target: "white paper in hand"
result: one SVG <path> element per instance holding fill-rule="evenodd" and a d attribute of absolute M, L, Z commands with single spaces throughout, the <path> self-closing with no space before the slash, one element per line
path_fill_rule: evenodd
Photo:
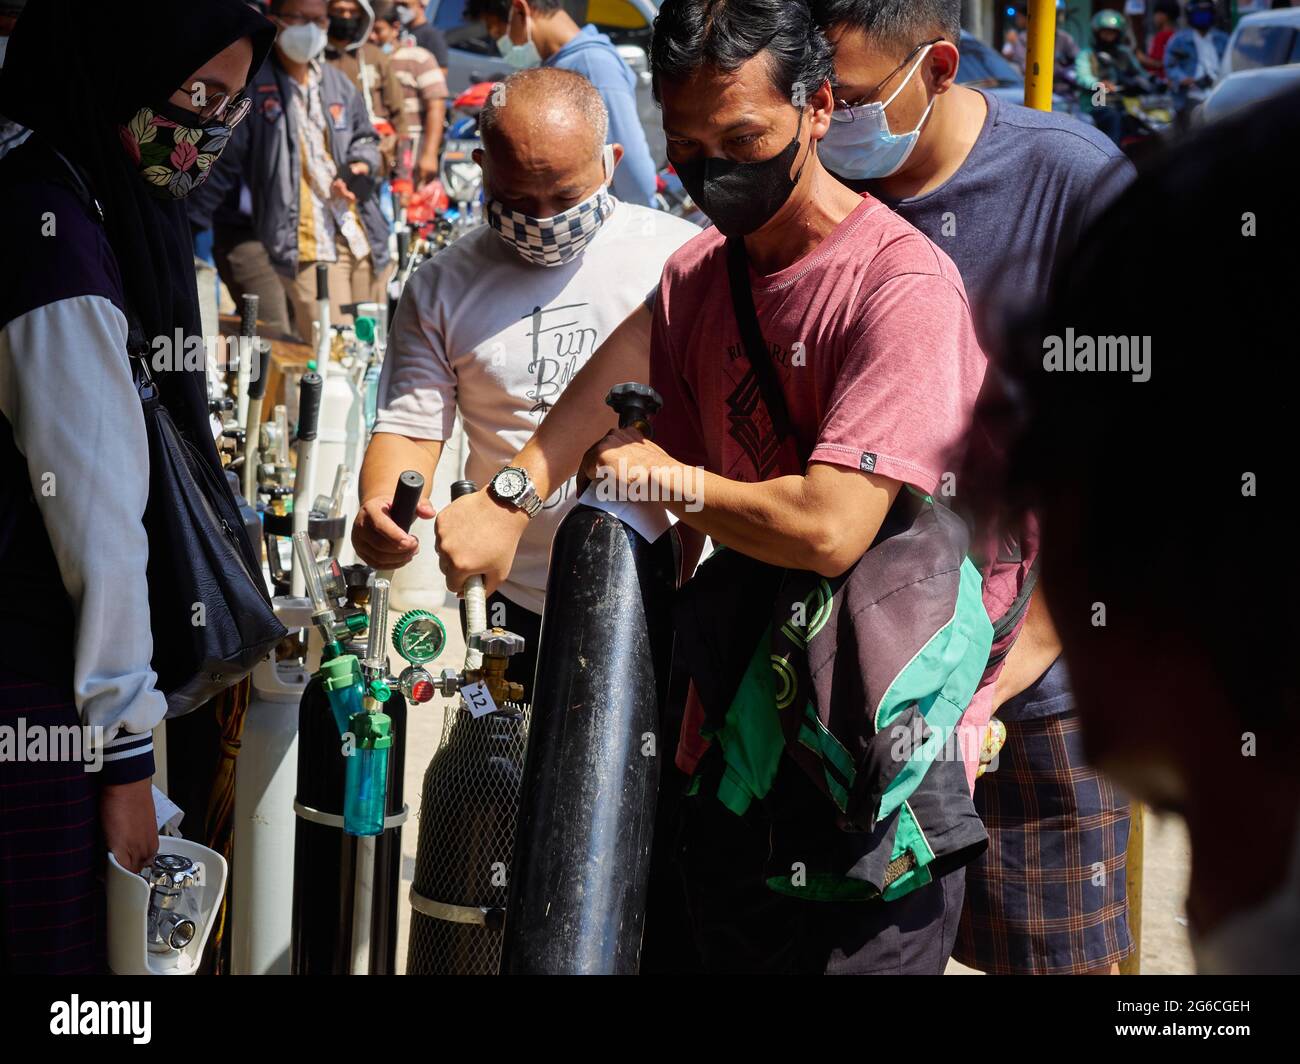
<path fill-rule="evenodd" d="M 588 487 L 579 500 L 582 505 L 601 510 L 623 521 L 649 542 L 654 542 L 678 521 L 677 517 L 666 509 L 662 504 L 653 502 L 601 499 L 597 491 L 597 485 L 593 482 Z"/>
<path fill-rule="evenodd" d="M 185 813 L 161 791 L 153 785 L 152 793 L 155 810 L 158 833 L 162 835 L 169 835 L 180 836 L 179 825 Z"/>

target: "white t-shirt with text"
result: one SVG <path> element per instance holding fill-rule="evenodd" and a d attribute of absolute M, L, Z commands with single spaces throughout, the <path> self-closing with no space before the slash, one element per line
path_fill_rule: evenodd
<path fill-rule="evenodd" d="M 580 257 L 570 264 L 547 268 L 529 263 L 487 226 L 468 234 L 421 266 L 408 282 L 394 320 L 380 384 L 376 430 L 426 440 L 448 440 L 459 408 L 468 441 L 467 476 L 482 488 L 527 442 L 568 384 L 596 350 L 658 284 L 664 264 L 672 253 L 700 231 L 692 223 L 649 208 L 616 201 L 615 209 Z M 575 502 L 572 479 L 554 493 L 524 533 L 503 595 L 522 607 L 540 614 L 544 597 L 551 542 L 561 520 Z"/>

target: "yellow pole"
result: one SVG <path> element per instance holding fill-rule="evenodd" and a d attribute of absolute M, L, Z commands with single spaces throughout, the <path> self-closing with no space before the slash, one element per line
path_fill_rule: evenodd
<path fill-rule="evenodd" d="M 1134 802 L 1131 807 L 1131 818 L 1126 867 L 1127 871 L 1126 886 L 1128 901 L 1128 925 L 1135 944 L 1135 950 L 1120 964 L 1120 973 L 1124 975 L 1139 975 L 1141 970 L 1142 901 L 1143 891 L 1145 819 L 1144 808 L 1140 802 Z"/>
<path fill-rule="evenodd" d="M 1052 108 L 1052 92 L 1054 68 L 1054 51 L 1056 20 L 1055 0 L 1028 0 L 1027 6 L 1028 30 L 1025 70 L 1025 106 L 1049 112 Z"/>

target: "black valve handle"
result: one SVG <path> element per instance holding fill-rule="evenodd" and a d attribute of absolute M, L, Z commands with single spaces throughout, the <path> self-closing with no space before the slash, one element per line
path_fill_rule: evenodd
<path fill-rule="evenodd" d="M 265 341 L 260 341 L 255 352 L 250 354 L 251 362 L 248 389 L 249 398 L 255 400 L 264 398 L 267 385 L 268 374 L 266 370 L 269 362 L 270 344 Z"/>
<path fill-rule="evenodd" d="M 317 301 L 328 301 L 329 297 L 329 289 L 328 264 L 322 263 L 318 263 L 316 267 L 316 283 Z"/>
<path fill-rule="evenodd" d="M 397 231 L 398 260 L 399 270 L 404 270 L 409 259 L 410 247 L 410 230 L 404 227 Z"/>
<path fill-rule="evenodd" d="M 650 419 L 663 407 L 662 397 L 648 385 L 632 382 L 614 386 L 607 395 L 606 403 L 619 414 L 619 428 L 638 428 L 647 438 L 654 438 Z"/>
<path fill-rule="evenodd" d="M 313 440 L 317 438 L 319 417 L 323 387 L 323 381 L 319 373 L 309 371 L 301 378 L 300 387 L 299 412 L 297 439 L 303 441 Z"/>
<path fill-rule="evenodd" d="M 255 293 L 245 293 L 242 298 L 241 337 L 251 338 L 257 335 L 257 320 L 259 311 L 260 299 L 259 295 Z"/>
<path fill-rule="evenodd" d="M 403 532 L 408 532 L 415 518 L 417 509 L 425 486 L 425 477 L 417 471 L 409 470 L 400 475 L 389 513 L 390 519 L 401 528 Z"/>

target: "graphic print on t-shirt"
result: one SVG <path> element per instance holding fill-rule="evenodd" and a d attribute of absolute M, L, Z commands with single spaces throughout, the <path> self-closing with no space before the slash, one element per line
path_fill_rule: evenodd
<path fill-rule="evenodd" d="M 527 367 L 532 385 L 524 395 L 533 404 L 530 411 L 539 426 L 560 395 L 599 345 L 599 331 L 587 322 L 589 315 L 583 313 L 590 304 L 584 302 L 546 308 L 536 306 L 520 320 L 530 321 L 531 330 L 526 334 L 532 341 L 532 357 Z M 546 500 L 544 508 L 559 506 L 570 496 L 574 482 L 571 477 Z"/>
<path fill-rule="evenodd" d="M 727 419 L 727 438 L 724 444 L 724 477 L 741 482 L 761 482 L 781 474 L 782 441 L 778 438 L 769 412 L 763 401 L 758 379 L 745 353 L 743 343 L 728 347 L 724 376 L 731 389 L 726 399 Z M 768 344 L 774 366 L 783 367 L 787 360 L 785 351 L 777 345 Z"/>

